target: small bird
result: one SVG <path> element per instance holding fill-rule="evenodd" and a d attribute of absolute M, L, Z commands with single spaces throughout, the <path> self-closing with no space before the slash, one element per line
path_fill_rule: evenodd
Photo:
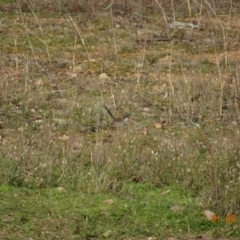
<path fill-rule="evenodd" d="M 112 119 L 113 120 L 112 125 L 113 127 L 118 128 L 123 127 L 125 125 L 129 118 L 129 115 L 127 114 L 122 117 L 115 118 L 109 109 L 104 105 L 104 107 L 108 113 L 109 115 Z"/>

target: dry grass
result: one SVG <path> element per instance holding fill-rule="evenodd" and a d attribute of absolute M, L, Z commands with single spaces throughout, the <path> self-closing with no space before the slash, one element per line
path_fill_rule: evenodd
<path fill-rule="evenodd" d="M 1 167 L 0 184 L 11 184 L 15 186 L 40 187 L 64 186 L 70 189 L 80 189 L 88 193 L 112 192 L 119 193 L 128 182 L 147 182 L 159 187 L 176 185 L 189 192 L 203 209 L 210 208 L 224 214 L 231 213 L 239 216 L 240 153 L 239 142 L 240 138 L 239 119 L 240 86 L 238 57 L 239 51 L 239 17 L 236 13 L 240 4 L 234 0 L 229 8 L 227 1 L 209 2 L 186 1 L 173 5 L 156 1 L 127 1 L 123 4 L 116 2 L 112 5 L 107 1 L 59 1 L 38 4 L 34 1 L 18 0 L 15 15 L 5 13 L 1 26 L 2 37 L 0 66 L 1 72 L 0 90 L 1 118 Z M 129 124 L 121 130 L 111 130 L 109 119 L 103 108 L 104 103 L 108 105 L 117 116 L 129 111 L 132 115 Z M 173 20 L 201 25 L 199 29 L 170 29 L 167 24 Z M 51 11 L 57 9 L 57 13 L 47 15 L 36 12 L 47 9 Z M 158 42 L 152 39 L 167 36 L 171 41 Z M 111 77 L 104 79 L 98 78 L 100 73 L 106 73 Z M 92 14 L 89 19 L 89 8 Z"/>

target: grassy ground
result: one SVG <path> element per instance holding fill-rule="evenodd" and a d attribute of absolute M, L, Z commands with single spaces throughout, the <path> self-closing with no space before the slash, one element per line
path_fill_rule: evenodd
<path fill-rule="evenodd" d="M 122 188 L 121 192 L 113 194 L 109 192 L 103 192 L 96 194 L 87 194 L 82 191 L 69 191 L 65 192 L 60 190 L 47 188 L 41 189 L 18 188 L 1 186 L 1 199 L 3 199 L 1 206 L 1 239 L 112 239 L 147 239 L 146 236 L 158 236 L 152 239 L 162 239 L 167 236 L 184 237 L 189 239 L 193 239 L 197 233 L 205 232 L 211 235 L 221 236 L 226 233 L 237 234 L 237 229 L 223 219 L 215 223 L 206 220 L 201 212 L 201 208 L 196 208 L 195 200 L 186 193 L 175 187 L 156 188 L 152 185 L 146 183 L 142 184 L 128 183 Z"/>
<path fill-rule="evenodd" d="M 5 1 L 0 7 L 1 12 L 0 25 L 1 72 L 0 81 L 0 149 L 0 189 L 1 201 L 0 239 L 177 239 L 223 239 L 238 238 L 240 231 L 239 220 L 240 214 L 239 173 L 240 135 L 239 120 L 240 83 L 239 74 L 239 2 L 222 1 L 217 4 L 183 1 L 177 5 L 155 1 L 117 1 L 112 4 L 107 1 L 92 1 L 87 4 L 82 1 L 55 2 L 48 4 L 31 1 Z M 129 123 L 120 129 L 111 129 L 111 121 L 103 106 L 108 106 L 115 116 L 131 113 Z M 208 209 L 218 217 L 215 223 L 207 219 L 202 213 Z M 169 24 L 174 20 L 180 22 L 183 26 Z"/>

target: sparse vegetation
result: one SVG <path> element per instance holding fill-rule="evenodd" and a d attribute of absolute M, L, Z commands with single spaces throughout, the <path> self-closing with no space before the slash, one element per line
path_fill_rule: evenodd
<path fill-rule="evenodd" d="M 182 0 L 177 3 L 153 0 L 133 1 L 38 1 L 17 0 L 4 2 L 0 6 L 0 47 L 1 51 L 0 102 L 0 196 L 1 200 L 0 239 L 127 239 L 195 239 L 200 236 L 204 239 L 237 239 L 240 234 L 240 196 L 239 192 L 240 178 L 240 146 L 239 110 L 240 87 L 238 55 L 240 2 L 236 1 L 194 1 Z M 116 116 L 127 112 L 131 114 L 129 123 L 121 129 L 111 129 L 111 122 L 103 107 L 105 103 Z M 214 223 L 206 219 L 202 212 L 208 208 L 222 219 Z M 226 222 L 228 214 L 236 218 L 236 222 Z M 168 25 L 174 21 L 177 25 Z"/>

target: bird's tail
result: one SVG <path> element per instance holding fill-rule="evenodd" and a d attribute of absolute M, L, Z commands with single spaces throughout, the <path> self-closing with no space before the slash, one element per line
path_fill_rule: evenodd
<path fill-rule="evenodd" d="M 104 105 L 104 107 L 108 113 L 110 117 L 114 120 L 115 119 L 113 115 L 109 109 Z"/>

